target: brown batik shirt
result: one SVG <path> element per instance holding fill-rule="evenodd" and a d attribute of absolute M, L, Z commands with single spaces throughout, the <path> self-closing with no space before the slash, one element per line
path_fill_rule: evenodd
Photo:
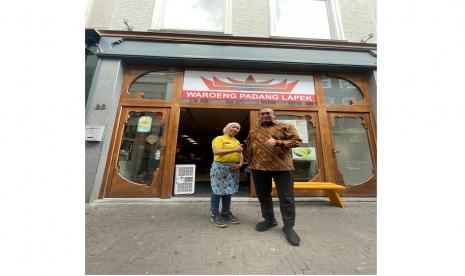
<path fill-rule="evenodd" d="M 256 170 L 273 171 L 285 171 L 294 170 L 291 148 L 300 146 L 302 142 L 297 132 L 293 126 L 281 123 L 274 123 L 272 126 L 266 126 L 254 127 L 250 132 L 247 138 L 247 145 L 245 153 L 250 169 Z M 264 142 L 272 137 L 276 140 L 276 145 L 271 147 Z"/>

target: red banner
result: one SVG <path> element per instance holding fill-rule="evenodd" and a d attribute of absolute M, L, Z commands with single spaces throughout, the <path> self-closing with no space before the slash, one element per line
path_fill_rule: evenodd
<path fill-rule="evenodd" d="M 264 73 L 234 72 L 219 72 L 207 71 L 185 70 L 184 77 L 182 99 L 228 100 L 235 101 L 257 101 L 280 102 L 316 102 L 315 90 L 313 76 L 309 75 L 268 74 Z"/>
<path fill-rule="evenodd" d="M 219 100 L 254 101 L 275 101 L 298 102 L 316 102 L 316 98 L 314 94 L 302 94 L 268 93 L 234 92 L 227 92 L 205 91 L 194 91 L 184 90 L 182 93 L 182 99 L 200 99 Z"/>

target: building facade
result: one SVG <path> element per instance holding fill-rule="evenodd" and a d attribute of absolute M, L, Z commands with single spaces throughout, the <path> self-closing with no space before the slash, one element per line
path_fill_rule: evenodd
<path fill-rule="evenodd" d="M 332 181 L 349 187 L 342 196 L 376 196 L 376 2 L 371 0 L 259 0 L 255 1 L 235 0 L 136 0 L 92 0 L 89 4 L 86 16 L 86 201 L 110 197 L 152 197 L 169 198 L 177 195 L 176 191 L 182 184 L 176 165 L 195 165 L 194 175 L 195 196 L 208 195 L 208 170 L 212 159 L 211 140 L 219 134 L 226 123 L 233 121 L 240 122 L 242 129 L 238 137 L 242 141 L 246 138 L 248 130 L 258 122 L 258 109 L 265 107 L 274 108 L 278 120 L 295 125 L 304 143 L 294 151 L 295 179 L 301 181 Z M 241 175 L 241 196 L 254 196 L 255 192 L 246 169 Z M 318 192 L 296 191 L 296 196 L 320 196 Z"/>

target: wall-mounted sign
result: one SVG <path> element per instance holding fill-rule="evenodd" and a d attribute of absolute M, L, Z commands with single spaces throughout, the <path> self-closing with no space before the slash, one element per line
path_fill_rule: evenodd
<path fill-rule="evenodd" d="M 137 132 L 150 132 L 152 124 L 152 117 L 148 116 L 141 116 L 138 121 L 137 130 Z"/>
<path fill-rule="evenodd" d="M 316 160 L 316 149 L 313 147 L 295 147 L 297 148 L 292 148 L 293 160 Z"/>
<path fill-rule="evenodd" d="M 102 141 L 104 131 L 104 127 L 103 126 L 91 125 L 87 125 L 85 131 L 85 140 L 88 141 Z"/>
<path fill-rule="evenodd" d="M 242 101 L 267 101 L 290 102 L 316 102 L 314 83 L 313 76 L 305 75 L 260 74 L 256 73 L 222 72 L 196 71 L 185 70 L 182 96 L 183 99 L 233 100 Z"/>

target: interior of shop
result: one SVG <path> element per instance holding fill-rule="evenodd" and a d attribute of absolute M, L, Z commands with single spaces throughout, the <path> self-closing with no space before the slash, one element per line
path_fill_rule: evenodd
<path fill-rule="evenodd" d="M 211 192 L 209 171 L 213 160 L 213 155 L 211 145 L 212 140 L 217 136 L 223 135 L 223 129 L 225 125 L 231 122 L 236 122 L 241 125 L 241 129 L 239 133 L 236 137 L 241 143 L 245 143 L 250 127 L 250 123 L 249 110 L 225 109 L 182 108 L 181 110 L 178 134 L 176 156 L 176 165 L 191 164 L 195 164 L 195 182 L 194 193 L 190 194 L 174 194 L 174 196 L 181 197 L 209 197 Z M 250 197 L 250 176 L 247 172 L 246 164 L 241 168 L 239 190 L 235 197 Z M 176 178 L 174 184 L 176 186 Z"/>

